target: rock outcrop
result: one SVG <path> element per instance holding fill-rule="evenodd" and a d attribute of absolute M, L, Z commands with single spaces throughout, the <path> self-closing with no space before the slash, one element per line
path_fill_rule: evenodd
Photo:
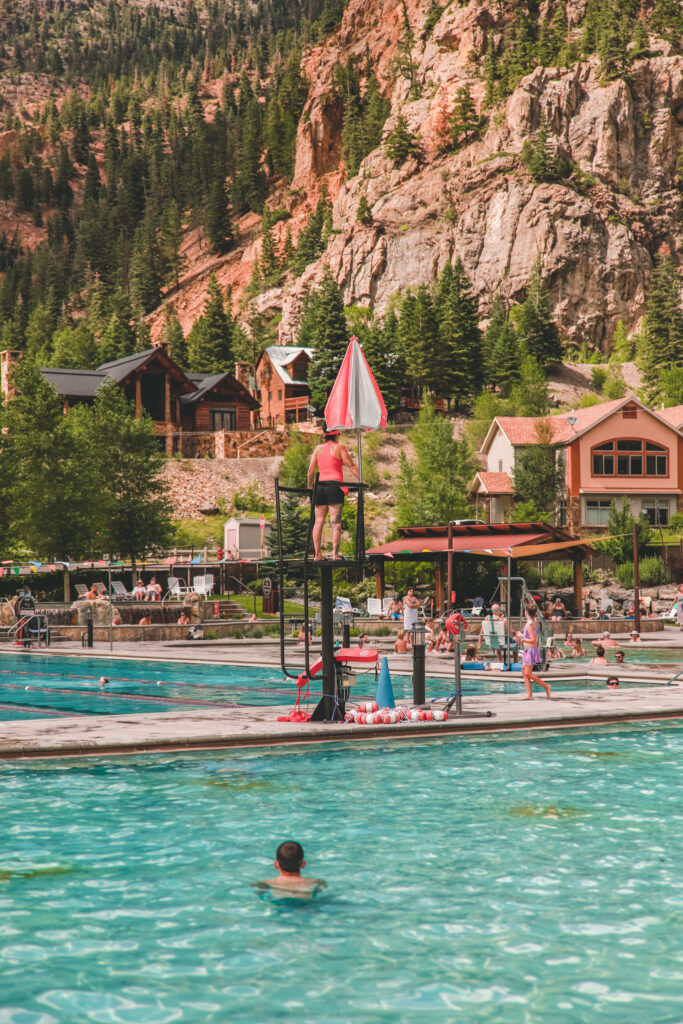
<path fill-rule="evenodd" d="M 467 84 L 478 107 L 482 110 L 484 86 L 479 67 L 490 38 L 500 40 L 503 13 L 481 0 L 448 7 L 426 41 L 420 35 L 428 3 L 412 1 L 407 7 L 416 41 L 413 54 L 422 95 L 411 102 L 408 81 L 389 75 L 402 30 L 400 7 L 386 0 L 351 0 L 337 36 L 307 55 L 305 63 L 312 86 L 298 135 L 294 186 L 315 193 L 321 176 L 335 168 L 339 159 L 340 107 L 334 99 L 332 75 L 335 64 L 368 51 L 393 107 L 385 135 L 401 113 L 423 142 L 426 157 L 420 166 L 413 160 L 396 169 L 379 148 L 364 160 L 357 175 L 340 186 L 334 207 L 334 231 L 324 255 L 282 294 L 281 342 L 289 343 L 295 335 L 302 297 L 329 264 L 348 304 L 370 305 L 381 313 L 394 293 L 406 286 L 431 282 L 448 261 L 460 256 L 471 279 L 485 318 L 493 294 L 500 291 L 509 301 L 522 299 L 537 255 L 549 280 L 554 311 L 560 326 L 571 337 L 606 349 L 619 318 L 634 328 L 642 315 L 654 254 L 665 243 L 677 259 L 683 240 L 675 164 L 683 142 L 683 57 L 659 56 L 635 62 L 627 80 L 602 81 L 597 57 L 564 70 L 539 68 L 523 80 L 505 102 L 485 112 L 490 121 L 482 137 L 454 153 L 442 153 L 439 143 L 458 88 Z M 524 142 L 532 138 L 543 120 L 548 126 L 550 147 L 582 174 L 549 183 L 535 183 L 520 157 Z M 372 210 L 372 226 L 365 226 L 355 219 L 362 195 Z M 580 13 L 576 4 L 568 12 L 570 24 Z"/>

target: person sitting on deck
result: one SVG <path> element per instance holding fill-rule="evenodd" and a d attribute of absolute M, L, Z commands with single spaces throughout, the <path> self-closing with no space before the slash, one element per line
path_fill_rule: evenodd
<path fill-rule="evenodd" d="M 158 601 L 161 600 L 162 587 L 153 576 L 146 588 L 146 595 L 148 600 Z"/>
<path fill-rule="evenodd" d="M 592 658 L 590 664 L 603 665 L 607 665 L 608 662 L 605 656 L 605 652 L 603 647 L 599 643 L 596 647 L 596 656 Z"/>
<path fill-rule="evenodd" d="M 551 612 L 551 619 L 555 621 L 564 620 L 567 616 L 567 609 L 559 595 L 555 600 L 550 610 Z"/>
<path fill-rule="evenodd" d="M 138 579 L 133 588 L 131 593 L 135 600 L 140 601 L 144 601 L 146 598 L 146 588 L 142 579 Z"/>
<path fill-rule="evenodd" d="M 285 841 L 278 846 L 274 863 L 279 874 L 274 878 L 254 883 L 255 887 L 261 890 L 280 890 L 284 895 L 302 898 L 311 898 L 322 889 L 326 887 L 326 882 L 321 879 L 301 877 L 301 870 L 305 867 L 304 850 L 297 841 Z"/>
<path fill-rule="evenodd" d="M 403 654 L 408 653 L 410 646 L 410 635 L 405 633 L 405 631 L 401 630 L 397 633 L 397 638 L 394 644 L 394 649 L 397 654 Z"/>
<path fill-rule="evenodd" d="M 332 528 L 332 558 L 337 561 L 340 557 L 339 548 L 342 531 L 342 510 L 345 494 L 342 485 L 344 477 L 342 468 L 346 466 L 359 479 L 359 472 L 347 450 L 338 440 L 339 432 L 324 430 L 324 441 L 315 448 L 312 454 L 308 469 L 308 487 L 312 489 L 316 470 L 319 476 L 313 499 L 315 506 L 315 521 L 312 533 L 314 548 L 314 559 L 319 562 L 323 558 L 321 548 L 323 528 L 329 509 Z"/>
<path fill-rule="evenodd" d="M 396 621 L 400 621 L 403 615 L 403 603 L 396 597 L 390 602 L 387 611 L 387 618 Z"/>
<path fill-rule="evenodd" d="M 445 653 L 454 651 L 454 646 L 452 638 L 445 628 L 445 624 L 442 624 L 436 640 L 435 649 L 436 653 Z"/>

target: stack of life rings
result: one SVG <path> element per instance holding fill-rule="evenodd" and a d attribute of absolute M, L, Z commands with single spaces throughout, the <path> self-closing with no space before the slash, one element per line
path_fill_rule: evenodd
<path fill-rule="evenodd" d="M 358 708 L 351 708 L 346 711 L 345 721 L 351 723 L 365 725 L 396 724 L 400 722 L 418 722 L 445 721 L 448 717 L 447 712 L 441 709 L 431 710 L 425 710 L 418 708 L 410 708 L 399 705 L 393 708 L 387 707 L 380 709 L 376 701 L 362 702 Z"/>

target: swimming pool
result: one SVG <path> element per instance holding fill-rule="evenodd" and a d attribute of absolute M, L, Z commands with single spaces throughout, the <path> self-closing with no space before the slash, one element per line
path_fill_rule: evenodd
<path fill-rule="evenodd" d="M 296 683 L 284 678 L 279 669 L 207 664 L 40 655 L 16 653 L 0 656 L 0 721 L 91 715 L 120 715 L 188 710 L 214 707 L 218 709 L 239 705 L 290 705 L 296 697 Z M 503 680 L 492 678 L 482 671 L 477 677 L 463 677 L 463 694 L 522 693 L 523 687 L 520 673 L 512 673 Z M 598 689 L 604 686 L 603 678 L 581 678 L 581 668 L 577 664 L 577 675 L 564 679 L 550 675 L 555 690 Z M 351 693 L 351 701 L 376 695 L 375 674 L 358 675 Z M 427 676 L 426 692 L 428 699 L 447 695 L 453 691 L 453 680 Z M 412 681 L 408 675 L 392 675 L 395 700 L 412 703 Z M 320 683 L 314 680 L 311 685 L 312 701 L 319 695 Z M 445 658 L 438 663 L 442 670 L 453 663 Z M 98 681 L 104 675 L 109 681 L 105 687 L 98 686 Z"/>
<path fill-rule="evenodd" d="M 317 1024 L 447 1022 L 556 1024 L 674 1022 L 683 1018 L 683 907 L 681 783 L 683 776 L 683 727 L 652 724 L 607 730 L 448 738 L 425 744 L 322 745 L 307 749 L 0 764 L 0 877 L 2 978 L 0 1020 L 5 1024 L 72 1024 L 84 1021 L 136 1024 L 257 1024 L 290 1018 Z M 306 851 L 309 873 L 328 880 L 327 898 L 304 905 L 278 905 L 259 900 L 249 883 L 271 875 L 275 846 L 284 837 L 297 837 Z"/>

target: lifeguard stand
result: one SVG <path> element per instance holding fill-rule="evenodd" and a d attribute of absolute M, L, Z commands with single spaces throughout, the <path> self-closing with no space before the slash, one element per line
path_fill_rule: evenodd
<path fill-rule="evenodd" d="M 275 478 L 276 527 L 278 544 L 278 562 L 281 596 L 283 592 L 285 568 L 303 569 L 304 611 L 304 673 L 307 679 L 322 669 L 322 697 L 311 717 L 313 721 L 342 722 L 345 712 L 342 666 L 345 660 L 343 651 L 335 653 L 334 640 L 334 616 L 333 569 L 338 568 L 362 567 L 366 562 L 364 520 L 364 490 L 367 484 L 344 482 L 344 488 L 358 494 L 355 543 L 355 554 L 353 559 L 315 561 L 310 557 L 314 512 L 314 497 L 318 479 L 317 474 L 313 489 L 285 487 Z M 282 494 L 292 494 L 310 499 L 310 510 L 303 558 L 283 558 L 281 500 Z M 322 653 L 320 663 L 310 664 L 310 649 L 309 582 L 311 569 L 320 572 Z M 302 673 L 288 670 L 286 659 L 284 603 L 280 600 L 280 647 L 282 672 L 289 678 L 297 680 Z"/>

